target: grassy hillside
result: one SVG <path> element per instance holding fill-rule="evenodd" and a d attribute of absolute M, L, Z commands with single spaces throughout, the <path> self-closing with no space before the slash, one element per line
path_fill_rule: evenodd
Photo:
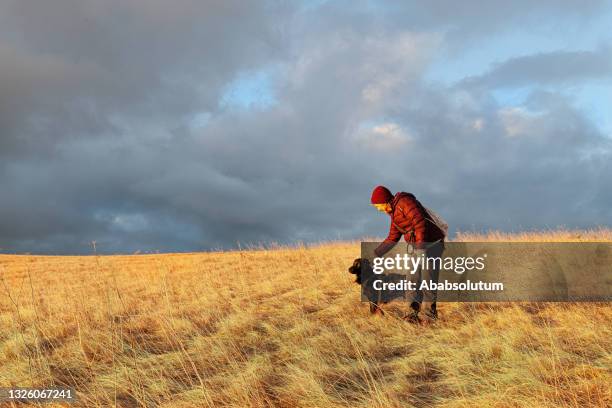
<path fill-rule="evenodd" d="M 313 247 L 215 253 L 82 257 L 0 256 L 0 386 L 71 385 L 80 392 L 77 406 L 98 407 L 304 406 L 429 407 L 511 407 L 612 406 L 612 306 L 608 304 L 441 304 L 441 320 L 434 325 L 417 326 L 401 321 L 404 305 L 388 305 L 386 317 L 371 317 L 359 298 L 359 290 L 346 269 L 359 254 L 359 243 L 335 243 Z M 612 240 L 610 230 L 532 234 L 517 236 L 521 240 Z M 459 235 L 460 240 L 517 239 L 503 235 L 473 236 Z"/>

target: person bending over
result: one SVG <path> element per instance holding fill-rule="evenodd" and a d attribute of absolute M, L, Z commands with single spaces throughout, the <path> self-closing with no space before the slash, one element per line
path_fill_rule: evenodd
<path fill-rule="evenodd" d="M 416 198 L 413 194 L 405 192 L 399 192 L 394 195 L 385 186 L 378 186 L 372 191 L 371 203 L 376 209 L 389 215 L 391 219 L 390 229 L 387 237 L 375 250 L 376 256 L 381 257 L 394 247 L 403 235 L 406 241 L 413 244 L 414 248 L 428 257 L 440 257 L 444 249 L 445 230 L 431 218 L 435 218 Z M 423 310 L 426 317 L 433 320 L 438 318 L 436 304 L 437 290 L 417 290 L 411 296 L 411 312 L 407 317 L 409 321 L 419 322 L 419 311 Z M 423 280 L 438 282 L 439 270 L 439 264 L 433 263 L 432 268 L 422 267 L 416 272 L 414 277 L 417 283 L 417 289 Z"/>

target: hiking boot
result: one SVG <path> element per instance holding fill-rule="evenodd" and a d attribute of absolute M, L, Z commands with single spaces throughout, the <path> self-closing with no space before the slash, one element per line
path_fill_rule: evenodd
<path fill-rule="evenodd" d="M 432 321 L 436 321 L 438 318 L 438 314 L 437 310 L 436 305 L 437 304 L 433 303 L 430 308 L 427 308 L 424 313 L 428 320 L 434 322 Z"/>
<path fill-rule="evenodd" d="M 424 314 L 426 317 L 432 320 L 437 320 L 438 318 L 438 314 L 436 310 L 430 310 L 432 309 L 425 311 Z"/>

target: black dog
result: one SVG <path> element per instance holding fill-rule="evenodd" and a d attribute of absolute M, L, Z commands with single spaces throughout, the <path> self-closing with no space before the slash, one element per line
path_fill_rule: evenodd
<path fill-rule="evenodd" d="M 351 265 L 348 270 L 350 273 L 356 275 L 355 283 L 362 285 L 362 273 L 365 271 L 372 270 L 367 259 L 358 258 L 354 260 L 352 267 Z M 363 264 L 363 269 L 362 267 Z"/>
<path fill-rule="evenodd" d="M 373 286 L 374 281 L 379 280 L 386 282 L 398 282 L 406 278 L 405 276 L 394 274 L 379 275 L 374 273 L 368 259 L 358 258 L 354 260 L 352 267 L 347 268 L 350 273 L 356 275 L 355 283 L 361 285 L 362 289 L 362 296 L 366 297 L 370 304 L 370 312 L 374 314 L 377 313 L 384 314 L 379 305 L 391 302 L 391 300 L 404 297 L 403 292 L 384 290 L 376 290 Z"/>

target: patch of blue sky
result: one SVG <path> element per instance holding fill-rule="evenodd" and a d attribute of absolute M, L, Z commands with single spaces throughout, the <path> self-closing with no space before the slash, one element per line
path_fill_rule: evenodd
<path fill-rule="evenodd" d="M 458 82 L 467 77 L 483 75 L 494 68 L 495 64 L 502 63 L 512 58 L 520 57 L 545 52 L 551 52 L 559 49 L 559 45 L 547 39 L 539 42 L 533 41 L 524 41 L 524 39 L 503 37 L 480 46 L 465 50 L 461 55 L 448 56 L 444 53 L 435 58 L 427 71 L 425 79 L 429 81 L 438 82 L 448 85 Z"/>
<path fill-rule="evenodd" d="M 337 10 L 351 10 L 351 12 L 374 13 L 373 16 L 383 16 L 379 13 L 390 12 L 400 3 L 396 3 L 395 0 L 391 1 L 371 0 L 363 0 L 359 1 L 351 0 L 293 0 L 300 4 L 298 8 L 301 12 L 319 12 L 322 7 L 329 6 L 333 7 Z"/>
<path fill-rule="evenodd" d="M 426 81 L 451 86 L 466 78 L 486 74 L 498 64 L 513 58 L 549 52 L 564 51 L 595 50 L 603 45 L 612 45 L 612 33 L 609 29 L 612 16 L 608 13 L 591 21 L 589 26 L 572 27 L 564 31 L 558 30 L 559 35 L 543 35 L 542 30 L 511 30 L 492 36 L 457 53 L 446 52 L 442 51 L 432 62 L 425 76 Z M 490 90 L 500 107 L 523 106 L 535 88 L 546 88 L 567 95 L 575 106 L 579 109 L 605 134 L 612 137 L 612 82 L 601 80 L 585 80 L 575 84 L 565 84 L 542 86 L 536 83 L 528 86 L 501 87 Z"/>
<path fill-rule="evenodd" d="M 226 86 L 220 100 L 220 106 L 224 108 L 251 109 L 265 109 L 275 105 L 277 101 L 274 89 L 274 69 L 270 68 L 256 70 L 244 71 Z"/>
<path fill-rule="evenodd" d="M 497 63 L 501 63 L 512 58 L 550 52 L 561 51 L 594 50 L 603 44 L 612 44 L 612 32 L 609 28 L 612 23 L 612 14 L 608 13 L 595 19 L 587 26 L 581 24 L 577 26 L 568 25 L 557 29 L 513 29 L 489 36 L 484 40 L 469 44 L 465 49 L 458 52 L 442 51 L 432 62 L 425 76 L 425 80 L 451 85 L 467 77 L 485 74 Z"/>
<path fill-rule="evenodd" d="M 572 92 L 575 101 L 575 105 L 584 113 L 588 116 L 603 134 L 612 138 L 612 80 L 606 81 L 593 81 L 576 88 Z"/>
<path fill-rule="evenodd" d="M 562 95 L 566 96 L 572 105 L 583 113 L 600 132 L 612 138 L 612 80 L 592 80 L 573 85 L 548 86 L 544 87 L 527 86 L 512 88 L 500 88 L 491 90 L 491 93 L 497 102 L 501 107 L 524 107 L 532 92 L 536 89 L 558 92 Z"/>
<path fill-rule="evenodd" d="M 497 102 L 500 106 L 508 107 L 521 106 L 527 101 L 527 99 L 533 90 L 533 87 L 529 86 L 521 86 L 523 87 L 509 88 L 505 88 L 493 89 L 491 92 L 493 96 Z"/>
<path fill-rule="evenodd" d="M 524 107 L 532 92 L 536 89 L 558 92 L 562 95 L 566 96 L 572 105 L 579 110 L 605 135 L 612 137 L 612 80 L 605 81 L 600 80 L 580 82 L 580 84 L 539 87 L 533 86 L 525 86 L 513 88 L 499 88 L 491 90 L 491 93 L 497 102 L 501 107 Z"/>
<path fill-rule="evenodd" d="M 309 11 L 314 10 L 322 6 L 323 6 L 331 0 L 303 0 L 299 2 L 301 10 L 305 11 Z"/>

